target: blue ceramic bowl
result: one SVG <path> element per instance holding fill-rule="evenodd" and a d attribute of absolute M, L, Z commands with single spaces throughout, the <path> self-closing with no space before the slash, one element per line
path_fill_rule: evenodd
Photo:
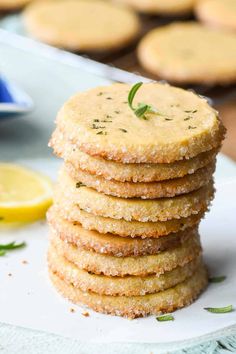
<path fill-rule="evenodd" d="M 34 105 L 32 99 L 23 91 L 13 83 L 4 77 L 2 75 L 0 78 L 0 119 L 6 117 L 13 116 L 26 113 L 32 110 Z"/>

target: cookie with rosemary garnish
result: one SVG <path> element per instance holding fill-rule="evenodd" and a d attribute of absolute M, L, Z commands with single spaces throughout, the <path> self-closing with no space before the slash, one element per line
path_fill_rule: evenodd
<path fill-rule="evenodd" d="M 73 284 L 74 287 L 86 292 L 89 291 L 102 295 L 123 296 L 137 296 L 159 292 L 172 287 L 192 276 L 201 263 L 201 256 L 193 260 L 181 267 L 177 267 L 174 269 L 158 276 L 156 274 L 140 277 L 139 276 L 113 277 L 107 276 L 100 274 L 94 274 L 85 270 L 81 269 L 61 255 L 56 252 L 55 248 L 51 246 L 48 253 L 48 261 L 49 269 L 57 274 L 67 282 Z"/>
<path fill-rule="evenodd" d="M 185 159 L 171 163 L 147 164 L 143 163 L 139 164 L 131 163 L 122 163 L 104 159 L 99 157 L 91 156 L 78 149 L 75 145 L 70 142 L 69 137 L 65 137 L 63 133 L 57 128 L 54 132 L 50 141 L 50 144 L 53 149 L 55 154 L 73 165 L 75 169 L 80 169 L 96 176 L 101 176 L 108 180 L 113 180 L 123 182 L 149 182 L 166 180 L 183 177 L 183 176 L 192 174 L 199 169 L 206 166 L 214 161 L 219 148 L 204 152 L 190 159 Z"/>
<path fill-rule="evenodd" d="M 97 311 L 131 318 L 173 310 L 187 305 L 194 300 L 207 284 L 207 274 L 201 258 L 202 251 L 198 229 L 199 223 L 208 209 L 214 194 L 213 176 L 216 155 L 221 145 L 225 130 L 216 112 L 205 99 L 191 92 L 162 83 L 139 83 L 133 85 L 119 84 L 95 88 L 72 97 L 60 110 L 56 119 L 57 127 L 50 141 L 55 153 L 64 160 L 54 192 L 54 203 L 47 215 L 50 231 L 50 243 L 48 257 L 49 273 L 52 281 L 61 294 L 76 303 L 81 302 Z"/>
<path fill-rule="evenodd" d="M 133 86 L 125 84 L 115 84 L 108 86 L 95 88 L 72 97 L 60 110 L 57 117 L 57 124 L 59 128 L 65 135 L 70 137 L 70 142 L 87 154 L 125 163 L 168 163 L 187 158 L 191 158 L 203 152 L 219 147 L 224 134 L 224 129 L 216 111 L 208 105 L 206 100 L 189 91 L 159 83 L 139 83 Z"/>
<path fill-rule="evenodd" d="M 200 256 L 201 252 L 201 248 L 199 236 L 196 234 L 190 234 L 183 244 L 179 245 L 178 246 L 153 255 L 137 256 L 117 257 L 86 250 L 83 248 L 74 246 L 73 244 L 61 240 L 55 233 L 51 233 L 50 239 L 51 245 L 53 245 L 57 254 L 61 255 L 81 269 L 83 269 L 96 274 L 102 274 L 110 276 L 118 276 L 135 275 L 144 276 L 150 274 L 154 274 L 159 275 L 171 270 L 179 266 L 183 266 L 187 263 Z"/>
<path fill-rule="evenodd" d="M 80 181 L 82 183 L 86 186 L 105 194 L 123 198 L 132 198 L 151 199 L 167 197 L 173 197 L 177 195 L 185 194 L 196 190 L 209 183 L 215 170 L 215 162 L 210 164 L 190 175 L 179 178 L 157 182 L 135 182 L 137 183 L 129 182 L 122 182 L 111 180 L 107 180 L 100 176 L 94 175 L 80 169 L 75 169 L 73 165 L 68 162 L 63 167 L 66 173 L 68 173 L 75 183 Z"/>
<path fill-rule="evenodd" d="M 152 314 L 158 314 L 173 311 L 188 305 L 192 303 L 205 288 L 207 285 L 207 273 L 204 265 L 200 265 L 199 267 L 193 275 L 177 285 L 168 289 L 157 293 L 140 296 L 120 296 L 100 295 L 93 292 L 84 292 L 74 286 L 68 282 L 55 271 L 49 270 L 49 274 L 52 282 L 58 291 L 65 297 L 75 303 L 81 304 L 82 303 L 88 306 L 98 312 L 131 318 L 140 317 Z"/>
<path fill-rule="evenodd" d="M 199 20 L 208 25 L 213 27 L 226 29 L 231 30 L 236 30 L 236 4 L 235 0 L 204 0 L 197 2 L 195 8 L 195 12 Z"/>
<path fill-rule="evenodd" d="M 186 239 L 197 233 L 197 227 L 193 228 L 189 228 L 183 231 L 172 233 L 165 237 L 154 238 L 128 237 L 123 237 L 110 233 L 101 233 L 83 228 L 81 224 L 78 222 L 69 221 L 61 217 L 55 205 L 49 211 L 47 215 L 47 219 L 51 229 L 51 232 L 55 233 L 61 240 L 71 243 L 78 247 L 82 248 L 86 250 L 93 251 L 98 253 L 112 255 L 117 257 L 136 256 L 154 254 L 156 254 L 168 249 L 175 247 L 184 243 Z"/>
<path fill-rule="evenodd" d="M 228 31 L 218 30 L 212 29 L 196 22 L 178 22 L 154 29 L 145 35 L 139 44 L 138 51 L 138 56 L 140 63 L 147 71 L 159 78 L 164 79 L 181 84 L 204 84 L 208 85 L 223 84 L 230 84 L 236 82 L 236 38 L 235 34 Z M 201 124 L 199 120 L 198 128 L 203 127 L 208 130 L 208 120 L 212 114 L 203 114 Z M 190 120 L 189 124 L 191 127 L 194 120 Z"/>
<path fill-rule="evenodd" d="M 164 198 L 144 200 L 140 198 L 129 199 L 116 197 L 97 192 L 96 190 L 85 186 L 80 182 L 76 182 L 63 170 L 60 171 L 59 182 L 54 194 L 61 193 L 56 190 L 62 191 L 63 194 L 81 209 L 86 211 L 95 215 L 117 219 L 124 219 L 128 221 L 135 220 L 144 222 L 151 221 L 165 221 L 170 219 L 186 217 L 206 210 L 213 196 L 214 192 L 212 181 L 211 181 L 205 186 L 196 191 L 171 198 Z"/>
<path fill-rule="evenodd" d="M 204 215 L 204 209 L 197 213 L 184 218 L 173 219 L 164 221 L 148 222 L 142 222 L 133 220 L 128 222 L 124 219 L 117 219 L 95 215 L 79 208 L 77 204 L 69 199 L 60 189 L 57 189 L 54 199 L 54 207 L 58 215 L 70 222 L 79 223 L 87 230 L 95 230 L 103 234 L 109 233 L 124 237 L 156 238 L 180 231 L 182 231 L 199 224 Z"/>
<path fill-rule="evenodd" d="M 193 9 L 196 2 L 196 0 L 163 0 L 159 1 L 155 0 L 116 0 L 117 2 L 125 4 L 142 13 L 152 14 L 155 15 L 155 14 L 169 16 L 180 16 L 185 15 L 191 13 Z"/>
<path fill-rule="evenodd" d="M 52 45 L 74 51 L 108 51 L 122 48 L 130 44 L 137 36 L 140 29 L 140 24 L 138 16 L 131 10 L 125 7 L 116 5 L 110 2 L 99 0 L 49 0 L 47 1 L 37 1 L 26 8 L 24 15 L 24 20 L 25 26 L 29 33 L 36 38 L 42 41 Z"/>

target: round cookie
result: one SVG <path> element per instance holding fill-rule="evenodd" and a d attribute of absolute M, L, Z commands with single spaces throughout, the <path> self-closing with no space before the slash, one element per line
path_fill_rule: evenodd
<path fill-rule="evenodd" d="M 119 295 L 130 296 L 136 296 L 159 292 L 172 287 L 190 277 L 194 273 L 201 263 L 201 257 L 188 263 L 182 267 L 178 267 L 171 271 L 165 273 L 159 276 L 153 275 L 145 277 L 130 276 L 122 277 L 110 277 L 102 275 L 96 275 L 80 269 L 63 257 L 57 254 L 55 249 L 51 247 L 48 252 L 48 266 L 51 271 L 57 274 L 68 283 L 72 283 L 75 288 L 79 288 L 81 291 L 86 292 L 91 291 L 95 293 L 115 296 Z"/>
<path fill-rule="evenodd" d="M 85 229 L 78 223 L 73 223 L 61 218 L 55 207 L 51 207 L 47 214 L 47 219 L 51 229 L 51 232 L 53 232 L 63 241 L 71 243 L 80 248 L 98 253 L 112 255 L 117 257 L 136 256 L 155 254 L 180 245 L 187 239 L 191 233 L 193 235 L 197 233 L 197 228 L 183 231 L 160 238 L 134 238 L 128 237 L 124 238 L 110 233 L 108 234 L 102 234 L 95 231 L 89 231 Z"/>
<path fill-rule="evenodd" d="M 157 111 L 153 113 L 147 113 L 146 119 L 138 118 L 127 103 L 128 95 L 132 86 L 125 84 L 115 84 L 103 87 L 98 87 L 74 96 L 60 110 L 57 117 L 57 124 L 62 133 L 70 137 L 70 142 L 74 144 L 82 151 L 90 155 L 125 163 L 169 163 L 186 158 L 191 158 L 203 152 L 219 147 L 223 138 L 225 130 L 222 125 L 215 110 L 209 106 L 206 100 L 189 91 L 159 83 L 146 83 L 140 88 L 134 98 L 133 107 L 144 103 L 152 106 Z"/>
<path fill-rule="evenodd" d="M 115 219 L 91 214 L 79 208 L 76 204 L 71 202 L 70 199 L 65 196 L 58 190 L 54 200 L 54 207 L 59 215 L 70 222 L 75 223 L 80 223 L 85 229 L 97 231 L 101 233 L 110 233 L 124 237 L 140 237 L 144 239 L 148 237 L 152 238 L 156 238 L 180 231 L 182 231 L 199 224 L 204 215 L 204 211 L 189 216 L 185 218 L 173 219 L 162 222 L 162 221 L 151 222 L 127 221 L 123 219 Z"/>
<path fill-rule="evenodd" d="M 17 10 L 23 7 L 33 0 L 0 0 L 0 11 L 12 11 Z"/>
<path fill-rule="evenodd" d="M 200 256 L 201 252 L 201 247 L 199 237 L 198 235 L 190 235 L 188 239 L 182 245 L 160 253 L 156 255 L 151 255 L 132 257 L 116 257 L 85 250 L 74 246 L 74 245 L 67 242 L 63 242 L 58 236 L 53 233 L 51 236 L 51 245 L 55 248 L 57 253 L 76 265 L 79 268 L 97 274 L 102 274 L 110 276 L 121 276 L 132 275 L 145 276 L 151 274 L 155 274 L 158 276 L 179 266 L 183 266 L 187 263 Z"/>
<path fill-rule="evenodd" d="M 74 182 L 62 169 L 59 178 L 59 182 L 55 191 L 55 200 L 57 199 L 56 194 L 62 192 L 66 198 L 70 199 L 72 203 L 76 204 L 79 208 L 95 215 L 117 219 L 124 219 L 128 221 L 135 220 L 143 222 L 151 221 L 153 222 L 160 221 L 164 221 L 175 218 L 187 217 L 189 216 L 206 210 L 213 196 L 214 192 L 213 183 L 211 182 L 207 185 L 196 191 L 171 198 L 163 198 L 151 200 L 145 200 L 137 198 L 129 199 L 113 197 L 100 193 L 93 189 Z"/>
<path fill-rule="evenodd" d="M 236 36 L 232 33 L 225 31 L 218 31 L 207 27 L 195 22 L 179 22 L 155 29 L 149 32 L 141 41 L 138 47 L 138 57 L 141 64 L 146 70 L 160 78 L 181 84 L 205 84 L 209 85 L 222 84 L 230 84 L 236 82 Z"/>
<path fill-rule="evenodd" d="M 127 46 L 132 41 L 137 37 L 140 29 L 140 23 L 137 15 L 127 8 L 119 6 L 107 1 L 97 0 L 59 0 L 55 1 L 50 0 L 46 1 L 39 1 L 32 4 L 25 10 L 24 17 L 25 26 L 29 33 L 36 38 L 52 45 L 74 51 L 101 51 L 112 50 Z"/>
<path fill-rule="evenodd" d="M 66 282 L 55 273 L 49 270 L 49 274 L 52 282 L 58 291 L 65 297 L 75 303 L 84 304 L 96 311 L 109 314 L 131 318 L 140 317 L 152 314 L 158 314 L 168 312 L 172 312 L 177 309 L 188 305 L 194 301 L 207 285 L 208 281 L 208 278 L 206 270 L 204 266 L 200 266 L 193 276 L 187 279 L 174 287 L 155 294 L 149 294 L 142 296 L 127 297 L 125 296 L 117 296 L 101 295 L 91 292 L 83 292 L 71 284 Z"/>
<path fill-rule="evenodd" d="M 200 20 L 206 24 L 215 27 L 217 27 L 236 31 L 236 4 L 235 0 L 203 0 L 196 3 L 195 11 L 198 18 Z"/>
<path fill-rule="evenodd" d="M 188 174 L 192 174 L 199 169 L 204 167 L 213 162 L 215 159 L 218 149 L 214 149 L 209 151 L 204 152 L 191 159 L 186 160 L 186 159 L 172 163 L 152 164 L 147 164 L 143 163 L 139 164 L 132 163 L 132 164 L 127 163 L 125 164 L 88 155 L 77 148 L 75 144 L 70 143 L 69 138 L 64 137 L 64 136 L 57 127 L 50 141 L 50 146 L 53 147 L 54 153 L 68 162 L 72 163 L 76 169 L 80 169 L 94 175 L 102 176 L 104 178 L 108 180 L 114 180 L 122 182 L 150 182 L 166 180 L 183 177 Z"/>
<path fill-rule="evenodd" d="M 174 16 L 185 15 L 191 13 L 196 2 L 196 0 L 159 0 L 161 1 L 153 0 L 116 0 L 117 2 L 122 3 L 128 5 L 138 11 L 144 13 L 152 14 L 154 15 L 156 14 L 161 15 Z"/>
<path fill-rule="evenodd" d="M 95 175 L 93 175 L 80 169 L 75 169 L 73 165 L 69 162 L 64 165 L 65 172 L 68 173 L 75 182 L 80 182 L 86 186 L 94 189 L 101 193 L 122 198 L 130 198 L 153 199 L 167 197 L 173 197 L 177 195 L 185 194 L 196 190 L 209 183 L 215 170 L 215 162 L 205 167 L 200 169 L 193 174 L 184 176 L 184 177 L 175 179 L 158 182 L 151 182 L 147 183 L 139 182 L 134 183 L 132 182 L 121 182 L 113 180 L 108 181 L 102 177 Z"/>

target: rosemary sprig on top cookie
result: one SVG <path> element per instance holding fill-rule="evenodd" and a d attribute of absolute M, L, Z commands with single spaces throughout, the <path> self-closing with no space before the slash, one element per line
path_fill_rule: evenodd
<path fill-rule="evenodd" d="M 128 95 L 128 104 L 131 109 L 138 118 L 147 119 L 146 115 L 144 114 L 151 113 L 158 113 L 157 108 L 156 110 L 153 106 L 142 102 L 138 103 L 137 107 L 134 107 L 133 105 L 133 101 L 136 94 L 139 89 L 143 84 L 144 83 L 140 82 L 132 86 L 132 87 Z"/>

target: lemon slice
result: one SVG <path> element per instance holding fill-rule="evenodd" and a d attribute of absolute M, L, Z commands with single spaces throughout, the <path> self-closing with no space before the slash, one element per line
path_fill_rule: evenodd
<path fill-rule="evenodd" d="M 52 184 L 49 178 L 31 170 L 18 165 L 7 163 L 0 163 L 0 223 L 25 222 L 30 222 L 44 218 L 46 212 L 52 201 Z"/>

